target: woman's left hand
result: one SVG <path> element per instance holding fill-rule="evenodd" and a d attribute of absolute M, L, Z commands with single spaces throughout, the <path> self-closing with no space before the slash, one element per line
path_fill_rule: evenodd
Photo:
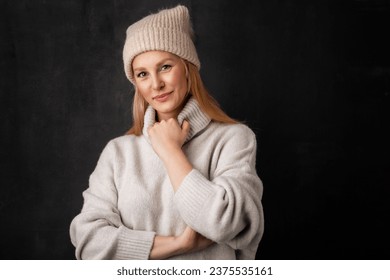
<path fill-rule="evenodd" d="M 185 141 L 189 131 L 190 125 L 188 121 L 184 120 L 181 128 L 176 119 L 172 118 L 167 120 L 163 120 L 160 122 L 156 122 L 153 126 L 149 127 L 148 131 L 152 146 L 154 150 L 162 160 L 167 159 L 172 153 L 176 152 L 181 149 Z"/>

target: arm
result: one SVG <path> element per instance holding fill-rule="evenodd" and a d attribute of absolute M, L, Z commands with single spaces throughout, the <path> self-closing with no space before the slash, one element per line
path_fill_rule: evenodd
<path fill-rule="evenodd" d="M 176 237 L 172 236 L 165 237 L 165 236 L 155 236 L 153 247 L 150 254 L 150 259 L 165 259 L 169 257 L 182 254 L 195 252 L 206 248 L 214 242 L 206 238 L 199 234 L 189 227 L 187 227 L 181 235 Z"/>
<path fill-rule="evenodd" d="M 262 235 L 263 229 L 263 215 L 261 202 L 262 190 L 262 184 L 256 173 L 255 165 L 256 155 L 256 140 L 253 132 L 243 125 L 233 126 L 228 135 L 221 136 L 224 140 L 218 161 L 218 167 L 212 175 L 212 180 L 208 180 L 198 171 L 193 169 L 181 148 L 186 130 L 185 122 L 181 131 L 179 125 L 173 121 L 154 125 L 148 132 L 154 149 L 164 163 L 176 194 L 175 199 L 182 217 L 188 225 L 196 231 L 215 242 L 227 244 L 235 249 L 256 248 Z"/>
<path fill-rule="evenodd" d="M 184 179 L 175 195 L 175 202 L 185 223 L 204 236 L 218 243 L 226 244 L 237 250 L 244 249 L 256 250 L 262 236 L 264 220 L 261 201 L 263 184 L 257 175 L 255 167 L 256 155 L 256 141 L 254 133 L 244 125 L 233 125 L 218 138 L 218 150 L 214 151 L 216 166 L 208 178 L 194 168 Z"/>
<path fill-rule="evenodd" d="M 75 217 L 70 226 L 70 232 L 71 240 L 76 249 L 76 259 L 148 259 L 155 235 L 155 233 L 150 231 L 139 231 L 127 228 L 123 225 L 117 205 L 118 196 L 114 180 L 115 161 L 115 148 L 108 144 L 102 153 L 96 167 L 89 180 L 89 188 L 83 193 L 84 203 L 81 213 Z"/>
<path fill-rule="evenodd" d="M 193 168 L 191 164 L 188 160 L 182 149 L 182 145 L 183 145 L 190 128 L 190 124 L 185 120 L 184 120 L 181 128 L 176 120 L 172 118 L 166 121 L 162 121 L 149 128 L 148 133 L 154 150 L 163 162 L 174 190 L 177 191 L 182 181 L 190 172 Z"/>
<path fill-rule="evenodd" d="M 163 162 L 174 190 L 176 191 L 186 176 L 190 173 L 193 168 L 181 148 L 185 140 L 190 128 L 190 125 L 185 119 L 181 128 L 176 119 L 170 119 L 167 121 L 161 121 L 149 129 L 149 134 L 153 148 Z M 170 253 L 175 255 L 180 254 L 193 252 L 204 249 L 211 245 L 213 242 L 195 231 L 188 226 L 180 237 L 158 238 L 154 239 L 156 243 L 162 246 L 156 246 L 152 251 L 151 257 L 154 257 L 154 252 L 157 252 L 156 256 L 165 256 L 165 254 Z"/>

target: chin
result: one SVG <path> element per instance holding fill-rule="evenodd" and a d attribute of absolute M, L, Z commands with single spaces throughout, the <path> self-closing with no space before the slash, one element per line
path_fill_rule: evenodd
<path fill-rule="evenodd" d="M 154 108 L 157 112 L 158 114 L 162 114 L 166 116 L 169 116 L 169 118 L 177 117 L 180 111 L 178 108 L 180 107 L 175 104 L 157 104 Z"/>

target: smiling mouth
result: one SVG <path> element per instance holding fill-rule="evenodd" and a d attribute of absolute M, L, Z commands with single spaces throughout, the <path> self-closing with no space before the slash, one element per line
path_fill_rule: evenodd
<path fill-rule="evenodd" d="M 152 99 L 155 100 L 159 100 L 163 99 L 172 93 L 173 92 L 167 92 L 169 93 L 164 93 L 153 97 Z"/>

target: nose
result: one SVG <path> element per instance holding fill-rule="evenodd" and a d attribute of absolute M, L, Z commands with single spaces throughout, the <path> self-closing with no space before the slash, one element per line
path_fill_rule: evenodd
<path fill-rule="evenodd" d="M 152 81 L 152 86 L 153 90 L 157 90 L 158 91 L 162 89 L 165 85 L 163 81 L 159 76 L 158 74 L 154 75 L 153 74 Z"/>

